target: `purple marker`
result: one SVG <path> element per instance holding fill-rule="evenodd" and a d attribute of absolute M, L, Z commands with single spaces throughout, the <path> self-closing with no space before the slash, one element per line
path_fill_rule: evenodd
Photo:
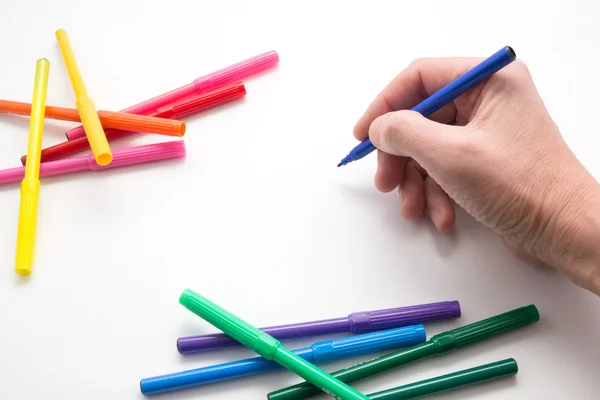
<path fill-rule="evenodd" d="M 361 333 L 373 331 L 382 330 L 423 323 L 442 319 L 457 318 L 461 316 L 461 309 L 458 301 L 448 301 L 444 302 L 380 310 L 353 313 L 345 317 L 270 327 L 260 328 L 263 332 L 267 333 L 277 339 L 287 339 L 343 332 Z M 225 333 L 177 338 L 177 350 L 182 354 L 194 353 L 209 350 L 236 346 L 241 345 Z"/>

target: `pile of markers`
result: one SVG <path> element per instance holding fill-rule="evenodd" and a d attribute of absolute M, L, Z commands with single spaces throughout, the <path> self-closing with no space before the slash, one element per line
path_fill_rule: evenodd
<path fill-rule="evenodd" d="M 365 395 L 347 384 L 423 359 L 448 353 L 535 323 L 539 320 L 539 313 L 535 305 L 529 305 L 464 326 L 434 335 L 427 341 L 424 323 L 438 320 L 460 318 L 461 308 L 458 300 L 373 311 L 352 313 L 346 317 L 262 328 L 256 328 L 197 293 L 187 289 L 180 296 L 179 302 L 189 310 L 222 331 L 223 333 L 179 338 L 176 346 L 183 355 L 234 346 L 242 344 L 262 356 L 143 379 L 140 382 L 141 393 L 147 396 L 170 392 L 286 369 L 303 378 L 304 382 L 267 393 L 266 397 L 271 400 L 290 400 L 305 399 L 324 392 L 338 399 L 349 400 L 381 399 L 390 400 L 411 399 L 515 375 L 519 372 L 517 362 L 511 358 Z M 280 340 L 337 333 L 348 332 L 356 334 L 339 339 L 315 342 L 312 346 L 291 351 L 282 346 Z M 395 351 L 328 374 L 316 365 L 395 349 Z"/>
<path fill-rule="evenodd" d="M 55 34 L 76 97 L 76 109 L 46 106 L 46 97 L 50 65 L 48 59 L 37 60 L 32 104 L 0 100 L 0 113 L 30 115 L 30 129 L 27 155 L 20 159 L 24 166 L 0 171 L 0 185 L 22 181 L 16 255 L 16 274 L 27 275 L 32 273 L 40 184 L 39 176 L 50 176 L 90 170 L 94 171 L 184 157 L 186 153 L 184 140 L 178 140 L 112 150 L 108 143 L 138 132 L 183 137 L 186 130 L 186 124 L 178 119 L 242 98 L 246 95 L 246 88 L 241 80 L 277 65 L 280 59 L 276 51 L 267 52 L 198 78 L 191 83 L 130 107 L 120 112 L 98 111 L 88 94 L 78 67 L 66 32 L 60 28 Z M 83 124 L 66 132 L 68 141 L 45 149 L 41 148 L 45 117 L 82 123 Z M 90 155 L 79 157 L 66 157 L 92 149 Z"/>
<path fill-rule="evenodd" d="M 213 366 L 142 379 L 140 383 L 141 393 L 149 396 L 285 369 L 306 381 L 265 394 L 269 400 L 303 399 L 324 392 L 338 399 L 349 400 L 382 399 L 390 400 L 411 399 L 513 375 L 518 372 L 517 362 L 510 358 L 366 395 L 347 384 L 423 359 L 448 353 L 532 324 L 539 320 L 539 312 L 533 304 L 427 338 L 423 323 L 461 317 L 461 305 L 456 301 L 452 301 L 349 314 L 345 317 L 258 329 L 188 288 L 180 295 L 179 303 L 224 333 L 178 338 L 177 347 L 181 355 L 243 345 L 262 356 Z M 76 109 L 45 106 L 50 63 L 44 58 L 37 61 L 32 104 L 0 100 L 0 112 L 30 116 L 30 129 L 27 155 L 21 158 L 24 167 L 0 171 L 0 184 L 22 181 L 16 257 L 16 273 L 26 275 L 32 272 L 40 177 L 90 170 L 99 170 L 184 157 L 185 146 L 182 140 L 111 150 L 109 142 L 138 132 L 183 137 L 187 126 L 177 119 L 244 97 L 247 91 L 241 80 L 276 65 L 280 59 L 275 51 L 267 52 L 204 76 L 184 86 L 118 112 L 98 111 L 86 90 L 65 31 L 57 30 L 56 36 L 76 97 Z M 425 117 L 514 61 L 516 53 L 509 47 L 505 47 L 413 108 Z M 82 122 L 82 126 L 66 131 L 69 141 L 41 150 L 44 117 Z M 339 339 L 315 342 L 312 346 L 291 351 L 283 346 L 279 340 L 330 334 L 348 332 L 356 334 Z M 396 351 L 328 374 L 315 365 L 391 350 Z M 362 158 L 376 149 L 368 139 L 352 150 L 337 166 L 342 166 Z M 89 149 L 91 154 L 81 157 L 66 157 Z"/>

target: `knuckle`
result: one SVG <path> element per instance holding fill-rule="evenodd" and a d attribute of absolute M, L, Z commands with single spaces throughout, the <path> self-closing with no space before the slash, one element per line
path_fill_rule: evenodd
<path fill-rule="evenodd" d="M 408 139 L 409 132 L 407 119 L 402 116 L 403 111 L 398 111 L 388 115 L 383 124 L 380 132 L 381 140 L 390 151 L 391 149 L 394 153 L 403 152 L 405 146 Z"/>
<path fill-rule="evenodd" d="M 529 69 L 525 62 L 521 60 L 516 60 L 511 64 L 513 64 L 510 69 L 507 69 L 507 73 L 508 79 L 511 84 L 516 86 L 520 85 L 523 81 L 530 80 L 531 76 Z"/>
<path fill-rule="evenodd" d="M 519 59 L 518 59 L 513 62 L 514 68 L 517 71 L 522 74 L 529 74 L 529 69 L 525 62 L 523 60 Z"/>
<path fill-rule="evenodd" d="M 386 143 L 386 144 L 390 145 L 396 142 L 397 133 L 401 130 L 401 123 L 395 115 L 389 115 L 385 120 L 381 128 L 381 132 L 380 133 L 382 142 Z"/>
<path fill-rule="evenodd" d="M 416 58 L 418 59 L 413 59 L 410 63 L 408 67 L 408 68 L 412 69 L 414 68 L 418 68 L 421 64 L 422 66 L 422 58 Z"/>
<path fill-rule="evenodd" d="M 391 114 L 387 120 L 386 129 L 387 130 L 389 134 L 395 134 L 402 131 L 406 125 L 404 119 L 399 117 L 400 112 L 396 112 Z"/>
<path fill-rule="evenodd" d="M 431 60 L 430 58 L 422 57 L 421 57 L 413 60 L 409 65 L 409 69 L 414 69 L 419 70 Z"/>

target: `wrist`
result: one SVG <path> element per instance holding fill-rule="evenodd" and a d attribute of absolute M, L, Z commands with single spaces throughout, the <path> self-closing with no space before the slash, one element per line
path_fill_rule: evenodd
<path fill-rule="evenodd" d="M 543 249 L 536 249 L 540 259 L 564 273 L 575 283 L 581 287 L 600 295 L 600 185 L 590 176 L 585 172 L 585 178 L 578 182 L 569 182 L 563 188 L 569 189 L 560 190 L 554 201 L 549 202 L 554 205 L 550 215 L 545 237 Z"/>

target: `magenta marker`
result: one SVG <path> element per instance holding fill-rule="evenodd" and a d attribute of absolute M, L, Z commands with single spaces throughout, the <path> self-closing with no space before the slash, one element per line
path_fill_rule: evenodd
<path fill-rule="evenodd" d="M 278 64 L 279 58 L 278 54 L 275 50 L 271 50 L 219 70 L 196 79 L 193 82 L 120 111 L 132 114 L 145 115 L 151 113 L 157 112 L 160 108 L 189 96 L 208 92 L 217 89 L 226 85 L 249 77 L 272 67 Z M 85 136 L 85 132 L 82 125 L 67 131 L 66 135 L 69 141 Z"/>
<path fill-rule="evenodd" d="M 461 309 L 458 300 L 389 309 L 353 313 L 345 317 L 285 325 L 261 328 L 259 329 L 277 339 L 287 339 L 343 332 L 361 333 L 388 329 L 411 325 L 420 324 L 431 321 L 444 319 L 457 318 L 461 316 Z M 208 350 L 225 348 L 239 345 L 239 343 L 227 335 L 222 333 L 197 336 L 183 337 L 177 339 L 177 350 L 182 354 L 194 353 Z"/>
<path fill-rule="evenodd" d="M 186 154 L 186 148 L 183 140 L 177 140 L 165 142 L 119 149 L 113 150 L 113 159 L 111 163 L 105 166 L 100 166 L 96 162 L 93 154 L 80 157 L 69 158 L 61 160 L 45 162 L 40 165 L 39 176 L 43 177 L 68 174 L 83 171 L 99 171 L 132 165 L 148 163 L 171 159 L 184 158 Z M 22 167 L 0 170 L 0 185 L 18 182 L 23 179 L 26 167 Z"/>

